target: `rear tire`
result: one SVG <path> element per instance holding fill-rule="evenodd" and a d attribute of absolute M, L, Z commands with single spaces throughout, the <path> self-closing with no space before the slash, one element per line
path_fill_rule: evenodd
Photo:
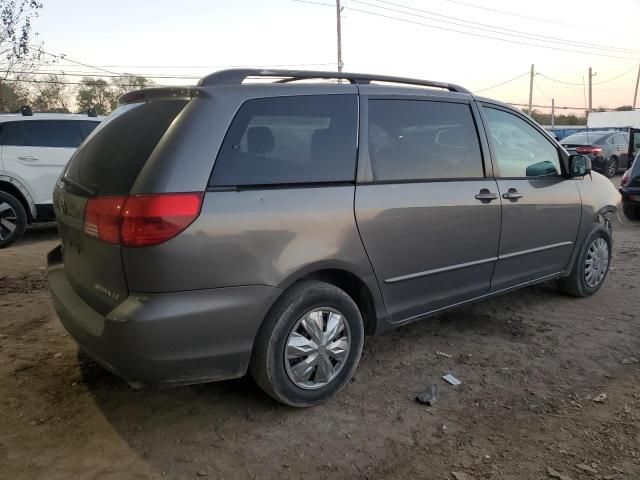
<path fill-rule="evenodd" d="M 27 215 L 23 206 L 20 201 L 13 196 L 3 191 L 0 191 L 0 248 L 4 248 L 12 244 L 16 241 L 21 238 L 26 228 L 28 220 Z"/>
<path fill-rule="evenodd" d="M 603 226 L 596 224 L 584 243 L 578 256 L 575 261 L 571 274 L 567 277 L 560 279 L 558 283 L 561 290 L 567 294 L 577 297 L 586 297 L 594 294 L 600 289 L 606 278 L 610 265 L 612 249 L 612 239 L 608 230 Z"/>
<path fill-rule="evenodd" d="M 615 157 L 610 157 L 606 162 L 603 172 L 603 173 L 607 178 L 611 178 L 617 174 L 618 172 L 618 159 Z"/>
<path fill-rule="evenodd" d="M 364 340 L 364 329 L 361 314 L 353 299 L 342 290 L 333 285 L 317 281 L 302 281 L 286 291 L 269 313 L 256 338 L 250 366 L 251 373 L 257 384 L 269 395 L 280 402 L 293 407 L 309 407 L 323 402 L 343 388 L 351 378 L 359 362 Z"/>
<path fill-rule="evenodd" d="M 623 202 L 623 212 L 627 219 L 634 221 L 640 221 L 640 206 L 634 204 L 630 202 Z"/>

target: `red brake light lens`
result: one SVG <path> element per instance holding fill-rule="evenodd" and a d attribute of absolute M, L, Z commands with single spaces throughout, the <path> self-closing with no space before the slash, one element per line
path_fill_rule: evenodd
<path fill-rule="evenodd" d="M 128 246 L 141 246 L 152 245 L 164 242 L 174 237 L 185 229 L 196 219 L 200 212 L 202 194 L 188 193 L 186 194 L 149 195 L 137 195 L 128 197 L 122 213 L 122 244 Z"/>
<path fill-rule="evenodd" d="M 174 194 L 137 195 L 118 197 L 100 197 L 89 199 L 85 208 L 84 232 L 88 235 L 109 243 L 114 243 L 134 247 L 154 245 L 164 242 L 176 236 L 190 225 L 199 215 L 203 197 L 202 193 L 178 193 Z"/>
<path fill-rule="evenodd" d="M 581 146 L 576 148 L 576 152 L 579 154 L 597 154 L 601 153 L 602 149 L 601 147 L 589 146 Z"/>
<path fill-rule="evenodd" d="M 106 242 L 115 244 L 120 243 L 120 217 L 126 197 L 118 196 L 112 197 L 99 197 L 89 199 L 85 207 L 84 220 L 84 231 L 87 235 L 98 238 Z"/>

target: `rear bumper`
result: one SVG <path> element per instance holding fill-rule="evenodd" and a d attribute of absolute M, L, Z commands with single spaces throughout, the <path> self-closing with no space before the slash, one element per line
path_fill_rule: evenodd
<path fill-rule="evenodd" d="M 627 187 L 619 187 L 619 191 L 622 197 L 622 203 L 631 203 L 636 205 L 640 205 L 640 188 L 632 187 L 631 188 Z"/>
<path fill-rule="evenodd" d="M 257 285 L 182 292 L 148 294 L 132 292 L 122 303 L 105 316 L 100 315 L 82 300 L 72 288 L 65 275 L 61 247 L 59 246 L 48 254 L 48 279 L 54 307 L 63 325 L 79 346 L 104 367 L 131 382 L 160 385 L 187 384 L 241 377 L 247 370 L 255 336 L 268 309 L 281 291 L 277 288 Z"/>

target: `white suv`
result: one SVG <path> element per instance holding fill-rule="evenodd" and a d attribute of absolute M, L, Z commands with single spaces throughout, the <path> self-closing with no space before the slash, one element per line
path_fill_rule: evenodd
<path fill-rule="evenodd" d="M 77 147 L 102 120 L 91 109 L 85 114 L 32 113 L 30 107 L 23 107 L 20 114 L 0 114 L 0 248 L 6 247 L 20 238 L 28 224 L 35 222 L 50 221 L 54 219 L 52 203 L 52 193 L 57 179 Z"/>

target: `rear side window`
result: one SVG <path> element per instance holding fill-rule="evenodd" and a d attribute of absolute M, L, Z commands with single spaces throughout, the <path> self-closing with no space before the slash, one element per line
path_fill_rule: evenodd
<path fill-rule="evenodd" d="M 324 95 L 312 96 L 279 97 L 250 100 L 243 104 L 230 126 L 218 155 L 210 182 L 211 186 L 239 186 L 352 181 L 355 176 L 357 129 L 357 99 L 355 95 Z"/>
<path fill-rule="evenodd" d="M 26 139 L 27 145 L 32 146 L 41 147 L 76 148 L 83 140 L 82 132 L 79 123 L 74 121 L 43 121 L 36 120 L 22 122 L 23 129 Z"/>
<path fill-rule="evenodd" d="M 475 178 L 484 176 L 482 158 L 477 133 L 470 108 L 465 104 L 418 100 L 369 100 L 369 148 L 374 178 L 378 181 L 423 180 L 454 178 Z"/>
<path fill-rule="evenodd" d="M 24 146 L 26 143 L 24 135 L 22 128 L 22 122 L 11 122 L 0 125 L 0 142 L 2 145 L 13 146 Z"/>
<path fill-rule="evenodd" d="M 65 176 L 99 195 L 122 195 L 128 193 L 148 158 L 171 124 L 186 104 L 186 100 L 157 100 L 149 102 L 129 104 L 120 106 L 93 131 L 90 138 L 78 148 L 69 163 Z"/>
<path fill-rule="evenodd" d="M 93 121 L 82 121 L 80 122 L 79 123 L 81 128 L 83 141 L 99 124 L 99 122 Z"/>

